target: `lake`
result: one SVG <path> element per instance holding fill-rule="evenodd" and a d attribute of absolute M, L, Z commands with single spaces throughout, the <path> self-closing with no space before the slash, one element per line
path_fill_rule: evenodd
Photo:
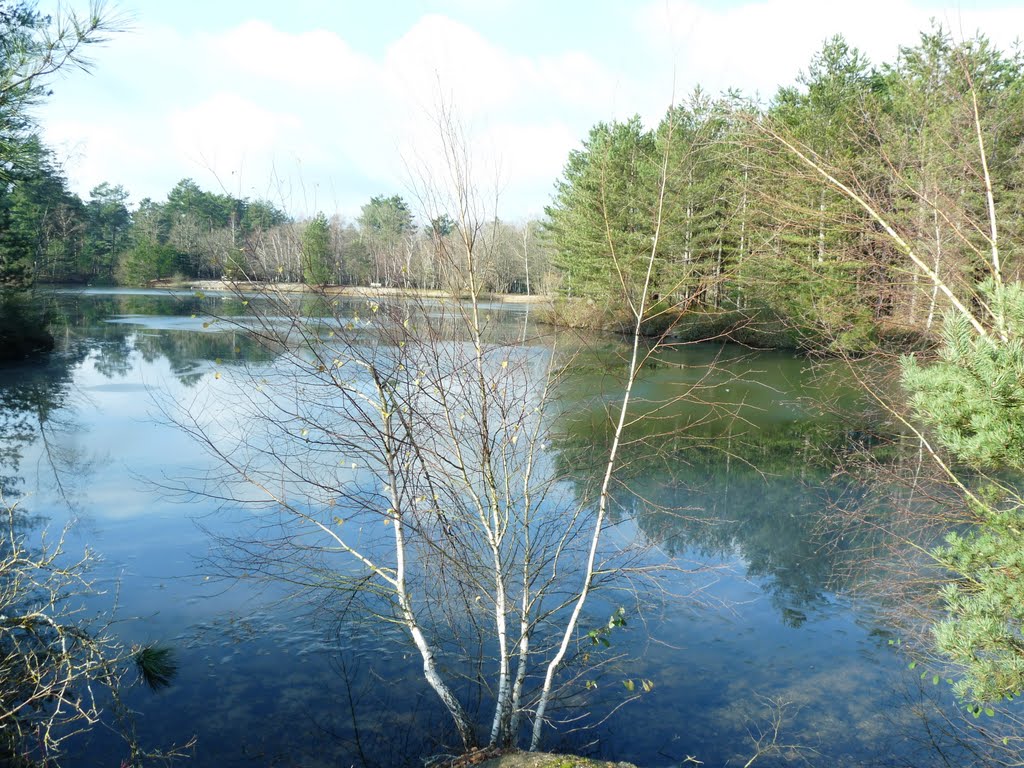
<path fill-rule="evenodd" d="M 581 720 L 547 731 L 545 745 L 650 766 L 679 765 L 690 755 L 709 765 L 744 765 L 782 707 L 781 747 L 759 757 L 757 765 L 783 765 L 800 758 L 819 765 L 964 765 L 981 760 L 945 720 L 958 711 L 947 686 L 911 669 L 882 603 L 868 596 L 860 546 L 869 533 L 830 523 L 833 505 L 865 491 L 834 471 L 835 452 L 862 445 L 879 427 L 858 403 L 856 382 L 840 368 L 794 355 L 705 344 L 681 346 L 652 360 L 638 386 L 638 409 L 653 411 L 624 449 L 613 540 L 641 542 L 648 562 L 671 566 L 657 575 L 664 592 L 628 605 L 627 625 L 612 632 L 614 662 L 580 678 Z M 230 432 L 243 417 L 228 382 L 234 372 L 272 370 L 275 357 L 234 324 L 210 322 L 210 314 L 238 318 L 247 312 L 241 301 L 225 296 L 93 290 L 53 292 L 58 350 L 44 362 L 0 368 L 0 402 L 5 425 L 0 469 L 6 494 L 53 531 L 70 522 L 69 549 L 93 548 L 102 558 L 92 573 L 106 593 L 89 599 L 89 612 L 115 615 L 115 632 L 126 643 L 161 641 L 174 647 L 181 670 L 168 690 L 128 692 L 142 743 L 161 747 L 197 736 L 194 766 L 414 765 L 452 743 L 449 722 L 423 680 L 418 654 L 400 633 L 328 608 L 318 593 L 296 602 L 288 586 L 227 568 L 220 543 L 247 524 L 244 510 L 173 491 L 219 468 L 194 440 L 168 420 L 177 406 L 200 406 Z M 606 405 L 620 394 L 623 346 L 614 338 L 554 337 L 532 325 L 524 307 L 483 307 L 497 332 L 541 338 L 527 348 L 542 351 L 581 345 L 559 397 L 560 438 L 550 447 L 549 466 L 577 469 L 563 481 L 581 492 L 598 478 L 609 437 Z M 121 740 L 103 728 L 72 744 L 71 766 L 117 765 L 127 752 Z M 584 628 L 598 625 L 624 601 L 613 592 L 591 602 Z M 654 406 L 686 388 L 691 397 L 667 409 Z"/>

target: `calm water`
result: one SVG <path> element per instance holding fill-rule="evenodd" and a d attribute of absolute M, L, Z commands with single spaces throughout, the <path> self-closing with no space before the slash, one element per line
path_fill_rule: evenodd
<path fill-rule="evenodd" d="M 628 628 L 616 631 L 614 648 L 628 657 L 593 679 L 598 688 L 586 693 L 593 723 L 602 720 L 628 695 L 623 680 L 651 680 L 654 688 L 589 730 L 548 732 L 547 746 L 589 752 L 649 766 L 677 765 L 692 755 L 710 765 L 742 765 L 754 752 L 753 737 L 770 721 L 772 700 L 787 702 L 782 741 L 801 747 L 761 757 L 757 765 L 781 765 L 801 755 L 817 765 L 902 765 L 967 764 L 971 759 L 941 727 L 942 712 L 954 709 L 948 691 L 910 670 L 875 604 L 854 598 L 857 531 L 838 536 L 822 515 L 837 498 L 857 491 L 832 479 L 829 452 L 861 437 L 867 427 L 849 413 L 842 419 L 818 411 L 815 401 L 853 402 L 853 386 L 832 376 L 823 391 L 818 369 L 794 355 L 694 346 L 672 353 L 647 371 L 639 394 L 652 402 L 690 385 L 708 406 L 680 405 L 647 426 L 649 440 L 625 449 L 624 487 L 615 494 L 622 517 L 617 535 L 650 543 L 651 558 L 697 572 L 661 574 L 670 601 L 648 602 L 642 621 L 632 612 Z M 6 493 L 56 529 L 72 519 L 71 548 L 89 546 L 103 557 L 94 574 L 107 592 L 90 603 L 94 611 L 116 610 L 116 632 L 127 643 L 160 640 L 175 646 L 182 670 L 168 691 L 130 693 L 143 743 L 159 746 L 198 737 L 195 766 L 317 766 L 410 764 L 439 750 L 448 724 L 419 675 L 415 652 L 397 635 L 305 605 L 277 603 L 283 589 L 248 579 L 220 580 L 213 535 L 230 535 L 236 519 L 205 500 L 172 498 L 156 487 L 209 470 L 210 459 L 160 412 L 173 404 L 204 403 L 230 420 L 232 406 L 217 372 L 269 362 L 270 356 L 238 333 L 208 323 L 207 315 L 243 312 L 239 301 L 132 291 L 57 294 L 62 320 L 59 351 L 43 364 L 0 368 L 5 446 L 0 458 Z M 616 343 L 610 340 L 581 357 L 565 394 L 563 436 L 554 456 L 567 466 L 597 466 L 608 434 L 600 399 L 616 397 Z M 78 745 L 72 765 L 117 765 L 126 751 L 114 736 L 100 730 Z M 521 309 L 490 309 L 494 322 L 518 329 L 525 320 Z M 616 603 L 594 601 L 592 620 L 599 622 Z M 688 424 L 686 438 L 661 439 L 657 434 Z M 571 478 L 581 488 L 596 481 L 596 472 Z"/>

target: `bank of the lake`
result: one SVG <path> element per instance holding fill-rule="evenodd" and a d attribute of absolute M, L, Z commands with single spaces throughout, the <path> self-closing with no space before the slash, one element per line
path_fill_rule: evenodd
<path fill-rule="evenodd" d="M 825 356 L 859 356 L 872 353 L 901 354 L 928 348 L 937 342 L 936 334 L 923 327 L 909 326 L 890 321 L 878 321 L 853 345 L 818 329 L 794 325 L 768 307 L 737 309 L 718 309 L 702 306 L 678 308 L 657 300 L 646 311 L 650 319 L 641 325 L 641 333 L 648 337 L 688 343 L 728 343 L 756 349 L 790 350 Z M 455 301 L 468 299 L 468 294 L 455 294 L 448 290 L 374 285 L 337 285 L 311 286 L 301 282 L 268 282 L 166 278 L 151 281 L 144 286 L 119 286 L 126 290 L 141 289 L 213 292 L 227 294 L 290 294 L 319 293 L 340 298 L 434 300 Z M 582 331 L 598 331 L 619 334 L 633 332 L 634 319 L 625 308 L 591 299 L 541 294 L 480 292 L 478 300 L 493 304 L 526 305 L 537 308 L 532 321 L 556 327 Z"/>
<path fill-rule="evenodd" d="M 247 292 L 252 293 L 274 292 L 287 293 L 304 293 L 314 291 L 333 296 L 356 298 L 412 298 L 458 300 L 467 298 L 444 290 L 378 286 L 359 286 L 329 285 L 312 287 L 304 283 L 277 282 L 271 283 L 249 282 L 232 282 L 225 280 L 158 280 L 147 284 L 146 288 L 172 290 L 217 291 L 227 293 Z M 548 304 L 552 301 L 549 297 L 535 294 L 504 293 L 483 292 L 477 298 L 482 301 L 513 304 Z"/>

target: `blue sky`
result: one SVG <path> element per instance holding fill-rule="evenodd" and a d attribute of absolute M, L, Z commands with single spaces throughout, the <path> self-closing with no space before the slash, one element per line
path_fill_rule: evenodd
<path fill-rule="evenodd" d="M 839 3 L 810 0 L 707 1 L 403 0 L 364 2 L 313 0 L 122 0 L 115 9 L 130 16 L 132 29 L 96 52 L 93 74 L 74 73 L 55 81 L 53 97 L 38 112 L 46 140 L 58 150 L 73 189 L 83 195 L 102 180 L 125 185 L 134 203 L 146 196 L 161 200 L 179 179 L 190 176 L 202 186 L 246 197 L 267 197 L 299 216 L 317 210 L 352 218 L 373 194 L 402 194 L 412 201 L 423 177 L 436 179 L 436 115 L 442 100 L 456 110 L 474 149 L 479 186 L 500 189 L 499 214 L 512 220 L 541 213 L 568 155 L 595 122 L 637 114 L 653 125 L 673 98 L 683 98 L 698 83 L 714 94 L 731 85 L 769 98 L 779 85 L 790 84 L 827 37 L 840 32 L 877 62 L 894 58 L 899 44 L 912 44 L 932 17 L 967 37 L 980 29 L 1006 50 L 1024 27 L 1024 4 L 1008 2 L 946 4 L 890 0 Z"/>

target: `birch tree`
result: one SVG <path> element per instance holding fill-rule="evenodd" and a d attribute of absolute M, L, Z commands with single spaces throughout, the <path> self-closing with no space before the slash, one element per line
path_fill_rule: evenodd
<path fill-rule="evenodd" d="M 437 124 L 439 168 L 424 170 L 414 183 L 424 221 L 451 217 L 450 235 L 436 239 L 437 255 L 458 278 L 466 300 L 431 303 L 370 299 L 347 303 L 327 294 L 279 294 L 246 282 L 235 286 L 257 310 L 247 319 L 231 319 L 277 355 L 273 363 L 240 377 L 218 375 L 213 386 L 227 387 L 241 411 L 234 416 L 204 412 L 200 404 L 178 420 L 226 469 L 201 490 L 250 508 L 254 527 L 229 539 L 226 553 L 234 565 L 324 595 L 320 604 L 336 604 L 399 629 L 415 650 L 425 680 L 448 714 L 464 750 L 479 745 L 541 747 L 567 662 L 592 651 L 592 641 L 622 623 L 621 614 L 595 618 L 588 605 L 595 591 L 625 574 L 632 554 L 604 538 L 613 521 L 611 492 L 619 444 L 630 427 L 632 387 L 653 348 L 640 340 L 641 325 L 649 320 L 658 229 L 640 271 L 634 253 L 627 263 L 610 228 L 605 242 L 609 263 L 630 266 L 632 287 L 628 362 L 623 393 L 613 412 L 613 439 L 599 488 L 592 498 L 577 495 L 554 459 L 558 386 L 575 350 L 494 325 L 481 299 L 494 236 L 496 198 L 484 193 L 469 142 L 450 110 L 442 107 Z M 486 683 L 487 714 L 475 719 L 466 702 L 466 685 Z M 663 204 L 665 163 L 661 162 L 658 206 Z M 482 661 L 471 662 L 473 647 L 486 649 Z"/>

